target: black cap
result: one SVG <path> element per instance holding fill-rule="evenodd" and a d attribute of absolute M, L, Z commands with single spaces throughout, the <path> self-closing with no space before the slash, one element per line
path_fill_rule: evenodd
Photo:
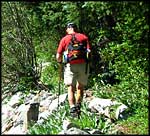
<path fill-rule="evenodd" d="M 67 28 L 77 28 L 76 24 L 72 23 L 68 23 L 67 26 Z"/>

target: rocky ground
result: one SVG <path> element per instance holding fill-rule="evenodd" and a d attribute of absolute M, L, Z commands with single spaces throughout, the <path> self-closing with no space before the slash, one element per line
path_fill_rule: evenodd
<path fill-rule="evenodd" d="M 21 92 L 18 92 L 11 97 L 9 101 L 5 98 L 2 102 L 2 133 L 0 134 L 27 134 L 27 132 L 29 128 L 30 120 L 35 121 L 35 123 L 41 123 L 51 115 L 53 111 L 61 110 L 62 109 L 58 109 L 58 103 L 62 106 L 67 100 L 67 93 L 65 93 L 59 96 L 59 102 L 58 100 L 58 96 L 47 92 L 47 91 L 44 90 L 39 93 L 35 94 L 31 93 L 27 95 Z M 107 121 L 122 119 L 127 115 L 124 114 L 128 107 L 122 103 L 118 102 L 114 100 L 108 99 L 99 98 L 92 96 L 92 91 L 87 90 L 84 94 L 83 102 L 87 104 L 88 109 L 92 114 L 92 112 L 96 112 L 98 114 L 106 115 Z M 73 124 L 70 120 L 64 119 L 62 126 L 63 130 L 58 134 L 101 134 L 101 130 L 97 130 L 97 129 L 93 130 L 89 129 L 86 128 L 81 130 L 80 127 L 75 124 Z"/>

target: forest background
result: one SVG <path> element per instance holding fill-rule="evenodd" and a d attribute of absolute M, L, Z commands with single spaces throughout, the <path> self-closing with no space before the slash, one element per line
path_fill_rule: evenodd
<path fill-rule="evenodd" d="M 1 2 L 2 6 L 1 8 L 2 26 L 1 34 L 2 40 L 2 53 L 1 57 L 2 69 L 2 87 L 1 85 L 2 94 L 7 96 L 7 100 L 14 94 L 19 91 L 24 91 L 24 93 L 30 93 L 31 90 L 36 91 L 42 89 L 45 87 L 52 93 L 58 93 L 59 83 L 58 85 L 59 75 L 59 66 L 55 58 L 56 50 L 60 40 L 66 34 L 65 29 L 67 23 L 72 22 L 76 23 L 81 33 L 85 33 L 89 38 L 90 43 L 92 47 L 92 55 L 89 82 L 87 87 L 93 90 L 95 96 L 99 96 L 103 98 L 109 98 L 117 100 L 127 105 L 130 109 L 131 117 L 126 120 L 117 122 L 122 125 L 126 134 L 148 134 L 148 102 L 149 98 L 148 93 L 148 75 L 149 69 L 148 64 L 149 60 L 148 55 L 149 19 L 148 16 L 150 3 L 141 1 L 124 1 L 120 2 L 110 1 L 108 2 L 96 1 L 71 2 L 59 1 L 54 2 Z M 50 64 L 43 70 L 41 65 L 46 63 Z M 64 93 L 66 88 L 63 88 L 60 93 Z"/>

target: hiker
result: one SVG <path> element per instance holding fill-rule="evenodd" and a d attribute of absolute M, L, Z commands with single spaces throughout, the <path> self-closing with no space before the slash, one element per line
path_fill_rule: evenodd
<path fill-rule="evenodd" d="M 66 29 L 67 34 L 61 39 L 58 47 L 56 56 L 57 62 L 61 63 L 63 62 L 65 63 L 64 70 L 64 84 L 67 85 L 68 89 L 68 100 L 70 108 L 70 112 L 71 116 L 76 117 L 74 116 L 79 116 L 81 111 L 80 110 L 81 104 L 83 97 L 84 92 L 84 88 L 87 84 L 88 77 L 89 73 L 88 62 L 88 55 L 90 55 L 90 50 L 91 48 L 89 43 L 88 38 L 85 34 L 80 34 L 82 33 L 77 32 L 77 28 L 76 24 L 72 23 L 68 23 Z"/>

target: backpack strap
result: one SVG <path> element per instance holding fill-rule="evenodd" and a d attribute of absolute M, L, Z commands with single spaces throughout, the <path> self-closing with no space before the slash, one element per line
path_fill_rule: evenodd
<path fill-rule="evenodd" d="M 75 34 L 71 34 L 72 37 L 70 42 L 69 45 L 74 45 L 74 44 L 79 42 L 79 40 L 78 42 L 75 36 Z M 71 51 L 73 50 L 73 47 L 72 46 L 68 46 L 68 50 Z"/>
<path fill-rule="evenodd" d="M 75 34 L 72 34 L 72 39 L 71 40 L 73 44 L 76 39 Z"/>
<path fill-rule="evenodd" d="M 76 39 L 75 34 L 71 34 L 72 36 L 71 42 L 74 44 L 74 43 L 78 43 L 79 41 Z"/>

